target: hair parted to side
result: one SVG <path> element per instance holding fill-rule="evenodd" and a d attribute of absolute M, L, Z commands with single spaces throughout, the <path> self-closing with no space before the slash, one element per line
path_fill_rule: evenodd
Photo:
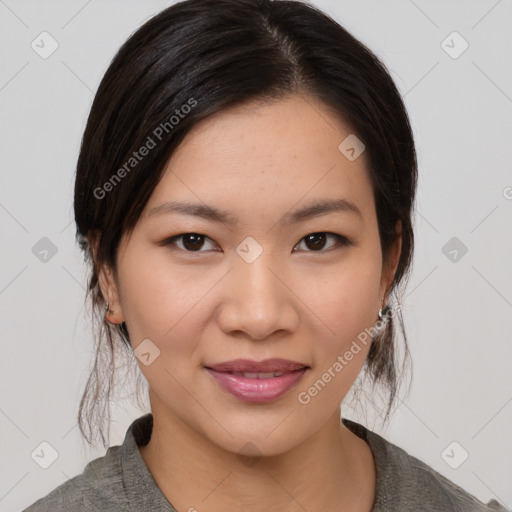
<path fill-rule="evenodd" d="M 87 121 L 77 165 L 74 199 L 77 240 L 90 266 L 89 289 L 94 326 L 99 328 L 96 337 L 95 360 L 79 406 L 78 421 L 81 433 L 91 446 L 98 437 L 106 448 L 109 441 L 104 434 L 104 426 L 110 419 L 110 399 L 114 382 L 115 364 L 120 350 L 135 364 L 126 324 L 111 325 L 104 316 L 106 301 L 99 286 L 98 271 L 102 264 L 115 270 L 117 249 L 122 236 L 131 232 L 157 184 L 170 157 L 193 126 L 210 115 L 227 108 L 254 100 L 276 101 L 292 94 L 310 95 L 321 101 L 350 128 L 365 145 L 374 195 L 383 260 L 387 262 L 396 235 L 395 226 L 400 220 L 402 229 L 401 254 L 390 292 L 395 294 L 410 270 L 414 244 L 412 218 L 417 178 L 417 164 L 413 136 L 406 110 L 396 86 L 385 67 L 373 53 L 335 21 L 315 7 L 298 0 L 186 0 L 168 7 L 141 26 L 121 47 L 108 68 L 99 86 Z M 404 339 L 405 354 L 408 358 L 407 342 L 401 314 L 399 310 L 373 339 L 363 371 L 374 384 L 379 383 L 388 394 L 387 419 L 398 388 L 394 317 L 399 317 Z M 148 141 L 150 136 L 155 146 L 141 159 L 126 166 L 135 152 Z M 98 242 L 95 258 L 92 248 L 93 239 Z"/>

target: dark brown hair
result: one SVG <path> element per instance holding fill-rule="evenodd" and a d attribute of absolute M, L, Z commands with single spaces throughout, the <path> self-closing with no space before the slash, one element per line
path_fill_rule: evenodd
<path fill-rule="evenodd" d="M 130 233 L 162 175 L 165 165 L 186 134 L 201 120 L 228 107 L 258 99 L 274 101 L 292 94 L 308 94 L 317 98 L 352 128 L 352 132 L 365 144 L 376 208 L 383 261 L 386 262 L 396 235 L 395 226 L 400 220 L 402 228 L 402 250 L 390 292 L 395 292 L 409 271 L 413 252 L 412 213 L 417 181 L 417 162 L 412 132 L 407 113 L 397 88 L 385 67 L 371 51 L 329 16 L 305 2 L 292 0 L 186 0 L 168 7 L 141 26 L 120 48 L 101 81 L 92 106 L 83 137 L 77 168 L 74 199 L 77 239 L 90 265 L 89 289 L 94 323 L 99 322 L 94 365 L 83 394 L 78 415 L 80 430 L 89 443 L 98 435 L 106 447 L 103 426 L 110 418 L 109 406 L 117 351 L 132 353 L 126 324 L 112 326 L 104 318 L 105 302 L 98 283 L 98 270 L 104 263 L 115 270 L 117 249 L 122 235 Z M 394 320 L 390 318 L 382 332 L 373 339 L 364 370 L 374 384 L 379 382 L 389 395 L 386 419 L 396 394 L 398 379 Z M 143 159 L 133 161 L 133 154 L 149 141 L 148 136 L 156 144 Z M 91 237 L 99 235 L 96 259 L 92 252 Z M 408 357 L 403 320 L 398 312 L 404 339 L 405 352 Z M 162 137 L 157 141 L 155 131 Z"/>

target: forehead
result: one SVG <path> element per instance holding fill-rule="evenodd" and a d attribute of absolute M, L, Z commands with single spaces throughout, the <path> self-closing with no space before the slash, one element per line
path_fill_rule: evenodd
<path fill-rule="evenodd" d="M 254 102 L 224 110 L 209 117 L 194 126 L 171 157 L 163 176 L 146 206 L 146 212 L 164 202 L 175 199 L 202 202 L 235 212 L 247 210 L 260 215 L 276 213 L 320 199 L 334 199 L 345 198 L 357 204 L 363 214 L 370 215 L 373 210 L 373 194 L 364 152 L 354 160 L 349 160 L 339 148 L 340 144 L 352 134 L 350 127 L 312 96 L 295 95 L 272 103 Z"/>

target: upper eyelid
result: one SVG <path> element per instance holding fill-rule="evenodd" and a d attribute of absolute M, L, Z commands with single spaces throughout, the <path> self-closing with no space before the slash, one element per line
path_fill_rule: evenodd
<path fill-rule="evenodd" d="M 308 233 L 298 240 L 294 247 L 302 243 L 307 236 L 320 233 L 328 235 L 336 239 L 337 242 L 343 245 L 352 245 L 353 242 L 345 236 L 340 234 L 328 231 L 313 231 Z M 186 235 L 192 234 L 202 236 L 207 239 L 218 245 L 218 243 L 212 238 L 207 235 L 200 233 L 190 231 L 192 232 L 185 232 L 166 238 L 162 243 L 162 245 L 166 245 L 176 241 L 180 239 Z M 207 252 L 202 250 L 195 251 L 191 251 L 183 250 L 183 252 L 194 253 Z M 323 250 L 317 251 L 305 251 L 308 252 L 328 252 Z"/>
<path fill-rule="evenodd" d="M 327 231 L 315 231 L 309 233 L 303 237 L 299 241 L 296 245 L 298 245 L 303 242 L 305 238 L 311 234 L 315 234 L 320 233 L 329 235 L 336 240 L 338 244 L 344 246 L 353 245 L 353 241 L 345 236 L 340 234 Z M 317 252 L 321 253 L 322 252 L 328 252 L 324 250 L 320 250 L 318 251 L 305 251 L 308 252 L 313 252 L 311 253 Z"/>

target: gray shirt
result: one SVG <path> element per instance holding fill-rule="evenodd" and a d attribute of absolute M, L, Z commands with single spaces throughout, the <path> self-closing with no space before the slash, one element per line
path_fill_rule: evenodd
<path fill-rule="evenodd" d="M 132 422 L 127 431 L 123 444 L 110 447 L 104 456 L 95 459 L 86 465 L 84 472 L 62 484 L 22 512 L 152 512 L 163 511 L 176 512 L 157 485 L 138 450 L 138 446 L 145 445 L 150 441 L 153 424 L 152 414 L 148 413 Z M 372 451 L 376 466 L 376 495 L 372 512 L 474 512 L 495 511 L 510 512 L 493 499 L 486 505 L 429 467 L 400 448 L 359 424 L 344 418 L 343 422 L 350 430 L 368 443 Z"/>

